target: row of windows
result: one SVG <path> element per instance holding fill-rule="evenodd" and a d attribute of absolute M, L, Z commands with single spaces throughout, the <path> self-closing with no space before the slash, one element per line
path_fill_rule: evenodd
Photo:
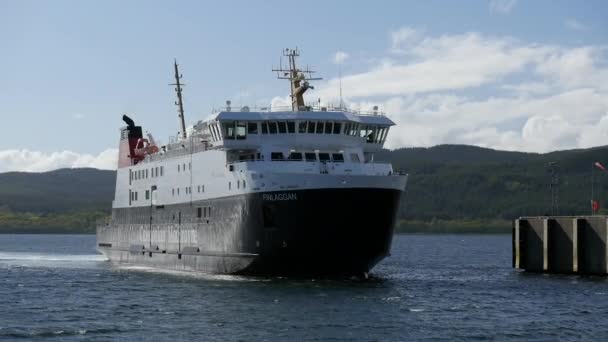
<path fill-rule="evenodd" d="M 145 179 L 149 178 L 150 177 L 154 178 L 159 177 L 164 175 L 164 168 L 165 167 L 162 166 L 158 167 L 153 167 L 149 169 L 131 170 L 129 170 L 130 174 L 129 178 L 130 182 L 134 180 Z"/>
<path fill-rule="evenodd" d="M 182 164 L 178 164 L 177 167 L 178 172 L 185 172 L 186 170 L 186 164 L 184 163 Z M 191 162 L 189 162 L 188 165 L 188 170 L 191 170 L 192 168 Z"/>
<path fill-rule="evenodd" d="M 246 181 L 244 180 L 237 180 L 236 184 L 236 188 L 239 189 L 241 189 L 241 186 L 244 190 L 246 187 Z M 232 182 L 228 182 L 228 189 L 231 190 L 232 190 Z"/>
<path fill-rule="evenodd" d="M 318 152 L 318 160 L 317 157 L 317 153 L 313 152 L 291 152 L 286 159 L 282 152 L 271 152 L 271 161 L 299 161 L 316 162 L 317 160 L 322 162 L 327 162 L 331 161 L 336 162 L 344 162 L 344 155 L 341 153 L 332 153 Z M 358 154 L 352 152 L 351 157 L 351 162 L 359 162 L 360 160 Z"/>
<path fill-rule="evenodd" d="M 210 218 L 211 216 L 211 207 L 209 206 L 205 206 L 207 207 L 198 207 L 197 210 L 197 218 Z"/>
<path fill-rule="evenodd" d="M 203 185 L 198 185 L 197 188 L 197 192 L 200 193 L 204 193 L 205 191 L 205 186 Z M 180 195 L 180 188 L 173 188 L 172 191 L 172 196 L 179 195 Z M 187 194 L 192 194 L 192 187 L 184 187 L 184 193 Z"/>
<path fill-rule="evenodd" d="M 326 121 L 270 121 L 254 122 L 232 121 L 221 122 L 221 136 L 217 124 L 210 124 L 210 131 L 214 141 L 222 140 L 221 138 L 232 140 L 236 139 L 239 140 L 246 139 L 247 134 L 292 134 L 296 133 L 303 134 L 342 134 L 352 136 L 357 136 L 365 138 L 368 143 L 383 143 L 386 139 L 389 128 L 384 126 L 368 125 L 363 125 L 359 123 Z"/>
<path fill-rule="evenodd" d="M 129 205 L 132 202 L 138 201 L 138 192 L 129 190 Z M 151 195 L 151 191 L 149 190 L 145 190 L 145 200 L 150 200 Z"/>

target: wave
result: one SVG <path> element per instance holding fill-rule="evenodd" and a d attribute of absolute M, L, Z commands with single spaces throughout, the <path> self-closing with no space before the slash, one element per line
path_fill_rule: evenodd
<path fill-rule="evenodd" d="M 194 279 L 204 280 L 229 281 L 254 282 L 269 281 L 272 279 L 260 277 L 223 274 L 214 274 L 183 270 L 178 270 L 164 269 L 147 266 L 124 264 L 114 264 L 113 268 L 119 271 L 126 271 L 146 273 L 164 275 Z"/>
<path fill-rule="evenodd" d="M 108 259 L 105 256 L 100 254 L 85 254 L 81 255 L 77 254 L 61 254 L 43 253 L 21 252 L 0 252 L 0 261 L 30 261 L 34 262 L 38 261 L 43 262 L 71 262 L 104 261 Z"/>

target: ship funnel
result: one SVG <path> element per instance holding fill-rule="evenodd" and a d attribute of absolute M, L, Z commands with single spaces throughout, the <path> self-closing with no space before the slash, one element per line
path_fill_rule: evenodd
<path fill-rule="evenodd" d="M 134 127 L 135 125 L 134 121 L 129 117 L 127 115 L 123 115 L 122 120 L 130 127 Z"/>

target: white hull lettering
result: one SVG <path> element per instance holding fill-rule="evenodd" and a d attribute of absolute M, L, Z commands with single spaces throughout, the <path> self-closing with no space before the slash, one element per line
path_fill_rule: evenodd
<path fill-rule="evenodd" d="M 297 200 L 297 194 L 295 193 L 281 193 L 277 194 L 263 194 L 263 200 L 268 201 L 292 201 Z"/>

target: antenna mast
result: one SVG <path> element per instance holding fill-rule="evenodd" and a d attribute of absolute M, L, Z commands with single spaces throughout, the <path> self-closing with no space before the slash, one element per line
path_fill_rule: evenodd
<path fill-rule="evenodd" d="M 313 79 L 312 74 L 316 72 L 311 70 L 308 67 L 304 70 L 298 69 L 296 65 L 296 59 L 299 55 L 299 50 L 286 48 L 283 52 L 283 56 L 288 57 L 289 63 L 289 69 L 284 68 L 281 60 L 279 68 L 273 68 L 272 71 L 277 72 L 277 78 L 290 80 L 291 86 L 292 111 L 306 110 L 303 95 L 308 89 L 313 89 L 315 88 L 308 83 L 309 80 L 321 80 L 322 78 L 318 77 Z"/>
<path fill-rule="evenodd" d="M 175 83 L 170 85 L 176 86 L 175 90 L 177 94 L 178 101 L 174 103 L 178 108 L 178 116 L 180 120 L 180 130 L 181 128 L 180 134 L 182 139 L 186 139 L 186 132 L 184 114 L 182 95 L 182 86 L 185 84 L 181 84 L 180 80 L 183 76 L 179 72 L 177 63 L 175 58 L 174 63 L 174 69 Z"/>
<path fill-rule="evenodd" d="M 344 107 L 343 103 L 342 88 L 342 73 L 341 69 L 342 69 L 341 65 L 341 61 L 338 66 L 339 70 L 339 96 L 340 102 L 339 104 L 341 111 Z"/>

